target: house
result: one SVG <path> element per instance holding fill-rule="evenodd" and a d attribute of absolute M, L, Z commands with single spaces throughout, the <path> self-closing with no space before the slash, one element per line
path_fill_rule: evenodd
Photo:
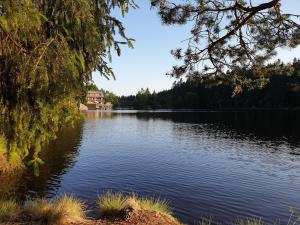
<path fill-rule="evenodd" d="M 103 93 L 100 91 L 88 91 L 86 99 L 86 104 L 89 110 L 99 109 L 108 110 L 112 108 L 112 104 L 109 102 L 105 103 L 105 101 Z"/>
<path fill-rule="evenodd" d="M 87 99 L 87 104 L 92 103 L 104 103 L 104 96 L 102 92 L 100 91 L 88 91 L 86 99 Z"/>

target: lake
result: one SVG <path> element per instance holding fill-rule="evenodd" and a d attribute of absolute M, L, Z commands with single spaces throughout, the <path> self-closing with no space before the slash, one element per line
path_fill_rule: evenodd
<path fill-rule="evenodd" d="M 61 193 L 72 193 L 86 201 L 90 209 L 89 216 L 98 217 L 95 201 L 97 196 L 109 190 L 127 193 L 136 192 L 139 196 L 164 198 L 169 201 L 177 217 L 185 223 L 194 224 L 203 217 L 212 217 L 216 222 L 229 223 L 244 218 L 263 217 L 266 222 L 272 222 L 280 220 L 283 224 L 288 220 L 290 207 L 300 208 L 300 111 L 271 111 L 232 112 L 187 112 L 155 111 L 115 111 L 111 112 L 89 111 L 85 113 L 86 119 L 73 128 L 67 127 L 60 132 L 57 139 L 51 142 L 41 156 L 46 163 L 40 167 L 40 177 L 34 177 L 31 171 L 14 181 L 7 182 L 9 187 L 0 188 L 0 192 L 9 192 L 24 199 L 37 196 L 50 198 Z"/>

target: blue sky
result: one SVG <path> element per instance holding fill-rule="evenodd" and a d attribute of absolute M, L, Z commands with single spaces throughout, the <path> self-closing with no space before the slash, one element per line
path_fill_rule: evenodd
<path fill-rule="evenodd" d="M 122 53 L 121 57 L 114 56 L 111 64 L 116 76 L 116 80 L 108 80 L 100 76 L 99 72 L 94 72 L 93 79 L 97 86 L 113 92 L 119 95 L 124 95 L 135 94 L 142 88 L 148 88 L 152 91 L 159 91 L 171 88 L 172 84 L 175 80 L 165 75 L 173 65 L 181 63 L 174 59 L 170 53 L 170 50 L 184 45 L 184 41 L 189 35 L 189 26 L 170 26 L 162 25 L 158 16 L 155 10 L 150 10 L 150 0 L 138 0 L 135 2 L 139 5 L 139 9 L 130 11 L 123 20 L 128 36 L 135 39 L 134 49 L 122 48 Z M 291 50 L 287 49 L 282 49 L 278 50 L 278 58 L 285 62 L 289 62 L 295 57 L 300 58 L 300 47 Z M 284 11 L 296 13 L 300 13 L 300 0 L 282 0 L 281 3 Z M 260 0 L 256 0 L 257 3 L 266 1 Z"/>

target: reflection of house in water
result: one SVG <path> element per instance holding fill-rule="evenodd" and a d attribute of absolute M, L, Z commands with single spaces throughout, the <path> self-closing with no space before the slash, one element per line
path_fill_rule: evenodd
<path fill-rule="evenodd" d="M 109 102 L 105 102 L 104 96 L 102 92 L 100 91 L 88 91 L 86 99 L 87 103 L 86 106 L 87 104 L 88 109 L 100 109 L 107 110 L 111 109 L 113 105 Z"/>
<path fill-rule="evenodd" d="M 86 118 L 89 119 L 101 119 L 99 118 L 104 119 L 111 119 L 117 115 L 111 111 L 86 111 L 85 114 Z"/>

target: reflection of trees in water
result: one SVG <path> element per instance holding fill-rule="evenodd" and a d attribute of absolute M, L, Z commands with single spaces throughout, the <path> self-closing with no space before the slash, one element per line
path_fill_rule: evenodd
<path fill-rule="evenodd" d="M 230 134 L 231 137 L 249 136 L 249 135 L 261 140 L 272 141 L 276 141 L 281 140 L 285 141 L 295 148 L 300 146 L 300 120 L 299 115 L 300 111 L 269 111 L 261 111 L 219 112 L 160 112 L 138 113 L 133 115 L 138 119 L 145 120 L 154 119 L 170 120 L 177 123 L 187 123 L 204 124 L 210 128 L 211 132 L 222 132 Z M 199 132 L 199 126 L 194 126 L 194 132 Z M 131 113 L 126 115 L 132 115 Z"/>
<path fill-rule="evenodd" d="M 1 182 L 0 185 L 0 193 L 5 194 L 10 193 L 10 195 L 18 195 L 17 197 L 21 199 L 25 199 L 28 195 L 33 197 L 38 196 L 40 197 L 45 196 L 46 192 L 54 193 L 60 186 L 61 178 L 75 163 L 77 157 L 79 153 L 79 146 L 82 138 L 83 122 L 80 122 L 73 127 L 66 127 L 61 130 L 57 136 L 57 139 L 49 143 L 42 152 L 41 157 L 44 162 L 40 167 L 40 173 L 38 177 L 34 177 L 32 170 L 27 170 L 20 180 L 20 178 L 17 178 L 12 185 L 10 182 L 1 188 Z"/>
<path fill-rule="evenodd" d="M 185 151 L 204 151 L 216 153 L 222 152 L 223 157 L 230 161 L 241 163 L 241 168 L 247 168 L 248 165 L 252 165 L 258 173 L 264 173 L 274 177 L 277 172 L 288 171 L 293 175 L 288 177 L 291 181 L 300 177 L 299 170 L 299 157 L 294 155 L 300 155 L 300 121 L 297 116 L 299 112 L 294 111 L 278 112 L 263 111 L 263 112 L 254 111 L 252 112 L 183 112 L 143 113 L 136 114 L 137 119 L 158 121 L 160 120 L 171 121 L 173 137 L 183 144 L 180 152 L 185 155 Z M 194 149 L 185 148 L 185 142 L 195 142 L 196 144 Z"/>

